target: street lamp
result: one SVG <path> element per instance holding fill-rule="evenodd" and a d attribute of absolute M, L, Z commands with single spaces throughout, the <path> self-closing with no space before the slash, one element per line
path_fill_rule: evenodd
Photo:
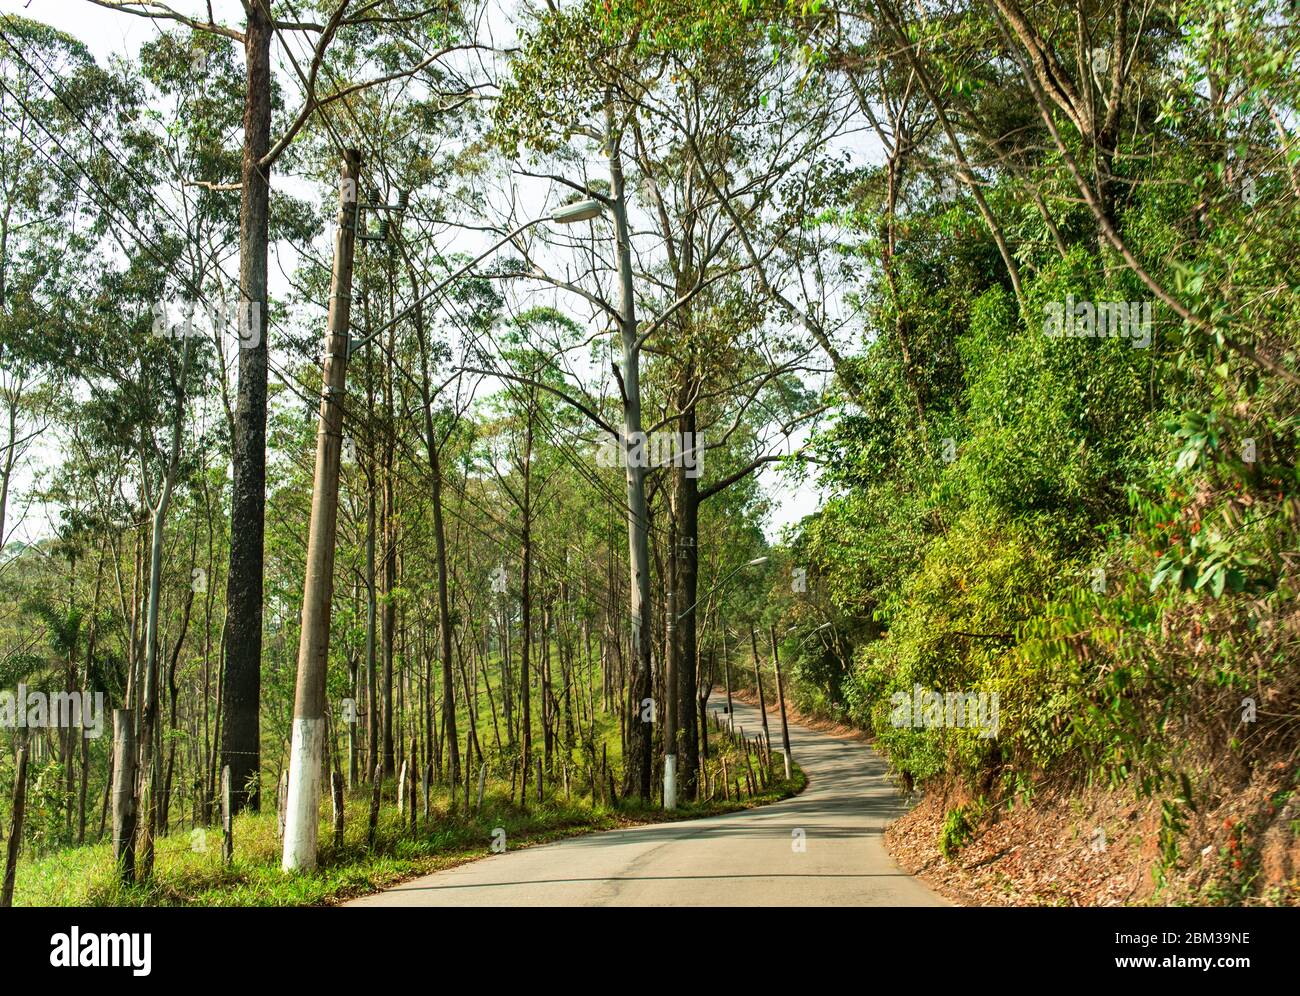
<path fill-rule="evenodd" d="M 676 809 L 676 756 L 675 752 L 677 695 L 674 646 L 677 622 L 695 609 L 702 599 L 709 598 L 723 588 L 730 579 L 742 570 L 765 563 L 769 557 L 763 556 L 751 560 L 733 569 L 708 591 L 680 613 L 675 610 L 675 592 L 669 591 L 667 595 L 668 632 L 666 646 L 666 657 L 669 663 L 669 672 L 666 676 L 667 693 L 669 701 L 666 705 L 664 775 L 664 809 L 670 811 Z"/>
<path fill-rule="evenodd" d="M 545 222 L 564 225 L 587 221 L 603 216 L 604 208 L 601 202 L 594 199 L 587 199 L 558 208 L 547 215 L 533 219 L 518 226 L 422 295 L 415 303 L 364 338 L 350 342 L 348 350 L 349 358 L 382 334 L 415 312 L 417 308 L 444 289 L 490 255 L 525 231 Z"/>
<path fill-rule="evenodd" d="M 558 224 L 567 224 L 592 220 L 602 216 L 604 211 L 603 205 L 595 199 L 587 199 L 562 206 L 551 213 L 550 220 Z"/>
<path fill-rule="evenodd" d="M 817 627 L 805 634 L 798 646 L 802 647 L 814 636 L 823 630 L 833 627 L 833 622 L 827 622 Z M 792 625 L 786 631 L 786 636 L 793 632 L 799 627 Z"/>
<path fill-rule="evenodd" d="M 676 620 L 682 619 L 698 605 L 700 601 L 706 598 L 710 598 L 722 588 L 732 576 L 749 567 L 761 565 L 769 559 L 766 555 L 750 560 L 734 569 L 707 592 L 676 616 Z"/>

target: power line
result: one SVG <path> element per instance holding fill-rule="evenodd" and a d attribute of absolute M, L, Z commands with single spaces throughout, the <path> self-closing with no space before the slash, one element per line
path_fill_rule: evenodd
<path fill-rule="evenodd" d="M 548 429 L 543 429 L 552 445 L 564 455 L 572 467 L 594 487 L 605 495 L 606 500 L 626 514 L 630 511 L 626 499 L 611 488 L 587 467 L 585 461 L 573 451 L 572 444 L 561 441 L 559 430 L 544 409 L 538 408 L 539 413 Z M 449 308 L 445 287 L 443 293 L 434 292 L 436 304 L 455 325 L 459 326 L 463 336 L 468 335 L 495 376 L 502 380 L 507 391 L 518 401 L 516 381 L 518 374 L 512 369 L 513 377 L 504 374 L 489 351 L 482 349 L 479 337 L 462 318 Z M 368 146 L 374 160 L 384 172 L 385 178 L 392 186 L 392 179 L 388 173 L 386 160 L 369 139 L 366 129 L 357 117 L 349 99 L 344 98 L 341 102 L 345 111 L 349 114 L 362 141 Z M 368 338 L 374 343 L 380 343 L 391 364 L 414 383 L 414 378 L 400 363 L 394 354 L 375 337 L 389 326 L 383 326 L 376 332 L 369 333 Z M 505 356 L 506 352 L 488 326 L 486 333 L 499 355 Z M 424 302 L 422 298 L 390 322 L 391 326 L 407 316 Z M 390 227 L 390 235 L 402 241 L 399 215 L 398 224 Z M 433 250 L 444 267 L 449 264 L 435 246 Z M 333 126 L 328 127 L 337 145 L 341 145 Z M 328 122 L 328 109 L 322 107 L 322 115 Z M 282 45 L 288 50 L 287 40 L 280 34 Z M 647 529 L 661 528 L 646 522 Z M 327 74 L 331 71 L 322 61 L 322 67 Z M 290 57 L 297 69 L 297 63 L 290 51 Z M 308 82 L 303 76 L 304 86 Z"/>
<path fill-rule="evenodd" d="M 272 367 L 281 377 L 285 385 L 288 389 L 302 400 L 308 402 L 319 399 L 319 395 L 312 396 L 306 387 L 294 376 L 283 370 L 270 358 L 268 349 L 268 365 Z M 148 237 L 137 229 L 136 238 L 141 247 L 151 252 L 162 266 L 168 269 L 168 272 L 175 276 L 180 276 L 183 281 L 193 287 L 192 282 L 183 274 L 176 274 L 174 270 L 174 264 L 170 264 L 157 249 L 157 248 Z M 492 535 L 454 510 L 450 509 L 444 509 L 455 518 L 479 532 L 484 536 L 492 539 Z M 463 489 L 458 487 L 455 481 L 451 480 L 449 483 L 452 488 L 463 500 L 468 502 L 470 499 L 468 493 Z M 42 128 L 65 156 L 68 155 L 67 149 L 62 145 L 59 139 L 42 126 Z M 549 567 L 552 573 L 558 576 L 573 576 L 566 573 L 555 569 L 554 564 L 546 564 L 544 556 L 539 556 L 538 559 L 543 561 L 543 566 Z M 63 167 L 43 150 L 38 150 L 52 166 L 62 169 Z M 105 196 L 108 196 L 83 169 L 82 172 L 91 183 L 95 186 L 96 190 Z M 489 517 L 500 526 L 509 532 L 509 527 L 504 523 L 489 514 Z M 2 87 L 16 99 L 19 99 L 4 83 L 0 78 L 0 87 Z M 12 120 L 4 110 L 0 108 L 0 115 L 3 115 L 12 124 Z M 102 200 L 96 199 L 97 207 L 106 208 Z M 602 603 L 602 607 L 609 611 L 611 610 L 611 606 L 607 603 Z M 405 479 L 409 485 L 410 479 L 404 475 L 398 475 Z M 201 289 L 197 293 L 202 301 L 203 298 Z M 106 147 L 106 151 L 112 156 L 114 152 Z M 151 193 L 150 198 L 156 203 L 158 203 Z M 166 211 L 165 207 L 159 203 L 159 207 Z M 3 32 L 0 32 L 0 37 L 3 37 Z M 68 158 L 73 158 L 75 163 L 75 158 L 70 156 Z M 353 421 L 355 425 L 355 415 Z M 495 541 L 500 542 L 499 538 Z M 41 82 L 45 82 L 43 78 Z"/>
<path fill-rule="evenodd" d="M 615 495 L 612 488 L 598 477 L 575 452 L 572 445 L 558 438 L 559 430 L 544 408 L 536 407 L 537 411 L 545 427 L 555 433 L 550 440 L 555 448 L 598 493 L 602 493 L 612 506 L 626 512 L 625 500 Z M 139 174 L 123 161 L 94 128 L 90 126 L 78 111 L 85 108 L 72 108 L 68 102 L 48 81 L 45 76 L 15 50 L 11 41 L 0 29 L 0 36 L 49 91 L 57 98 L 94 140 L 100 144 L 117 165 L 133 179 L 139 179 Z M 490 353 L 482 348 L 481 337 L 450 309 L 446 293 L 437 296 L 437 306 L 474 341 L 474 345 L 496 376 L 504 381 L 506 390 L 518 399 L 518 387 L 511 378 L 504 374 Z M 207 298 L 201 286 L 196 286 L 190 276 L 175 271 L 176 264 L 168 262 L 150 237 L 137 226 L 133 226 L 135 242 L 157 259 L 172 276 L 176 276 L 199 301 L 206 302 Z M 67 150 L 62 143 L 34 114 L 34 119 L 62 153 L 72 159 L 83 176 L 100 195 L 95 201 L 100 208 L 112 211 L 105 203 L 109 195 Z M 318 401 L 298 378 L 284 370 L 271 358 L 268 344 L 268 366 L 279 375 L 286 388 L 304 401 Z M 140 186 L 149 199 L 182 231 L 187 227 L 152 191 L 149 184 L 143 182 Z M 457 512 L 448 510 L 458 520 L 496 542 L 501 541 Z M 468 492 L 453 479 L 450 483 L 453 491 L 466 502 L 470 500 Z M 553 564 L 549 564 L 539 557 L 556 577 L 573 577 L 567 566 L 563 571 L 556 570 Z M 0 79 L 0 84 L 26 111 L 30 112 L 24 101 Z M 501 354 L 506 352 L 489 328 L 485 334 Z M 67 170 L 43 150 L 38 150 L 54 166 L 66 174 Z M 390 353 L 390 361 L 414 383 L 414 379 Z M 616 614 L 609 603 L 598 600 L 601 607 L 612 614 Z M 331 126 L 330 133 L 336 144 L 340 144 L 337 134 Z M 496 524 L 508 530 L 507 526 L 488 513 Z M 268 309 L 267 319 L 269 327 L 274 324 Z M 384 161 L 382 156 L 376 156 L 376 160 L 382 165 Z M 442 261 L 446 262 L 435 247 L 434 251 Z M 344 100 L 345 107 L 352 113 L 348 101 Z M 349 419 L 355 426 L 356 416 Z M 49 64 L 42 59 L 42 63 L 49 69 Z M 218 264 L 217 270 L 225 276 Z M 13 122 L 5 113 L 6 120 Z"/>

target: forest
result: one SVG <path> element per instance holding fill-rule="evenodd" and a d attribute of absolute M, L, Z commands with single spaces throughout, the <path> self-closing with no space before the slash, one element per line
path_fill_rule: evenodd
<path fill-rule="evenodd" d="M 0 4 L 0 825 L 4 906 L 330 905 L 504 851 L 588 833 L 752 813 L 833 781 L 807 730 L 869 742 L 904 813 L 882 837 L 896 862 L 951 902 L 1026 905 L 1295 905 L 1300 899 L 1300 483 L 1295 454 L 1300 417 L 1300 22 L 1280 0 L 841 0 L 64 0 Z"/>

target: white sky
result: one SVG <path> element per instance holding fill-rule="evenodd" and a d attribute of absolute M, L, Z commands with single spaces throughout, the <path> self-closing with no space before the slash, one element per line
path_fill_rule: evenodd
<path fill-rule="evenodd" d="M 12 13 L 43 21 L 81 40 L 102 64 L 113 56 L 133 57 L 142 42 L 157 34 L 158 28 L 146 18 L 109 10 L 83 0 L 0 0 L 0 12 Z M 770 467 L 761 474 L 760 483 L 773 500 L 774 510 L 765 529 L 771 539 L 778 538 L 782 529 L 818 508 L 818 495 L 810 483 L 795 487 Z M 32 507 L 21 524 L 14 522 L 23 510 L 22 492 L 31 484 L 30 467 L 53 464 L 58 455 L 48 447 L 29 450 L 27 473 L 16 474 L 15 487 L 19 495 L 10 502 L 9 526 L 14 531 L 6 538 L 30 541 L 52 532 L 51 509 Z M 292 247 L 275 245 L 270 270 L 273 295 L 284 296 L 288 290 L 280 273 L 292 273 L 297 254 Z M 212 0 L 211 6 L 218 21 L 237 25 L 242 23 L 242 6 L 239 0 Z M 172 8 L 206 18 L 206 4 L 190 0 L 173 0 Z M 293 181 L 273 172 L 272 183 L 277 189 L 292 190 Z M 497 44 L 509 28 L 503 23 L 497 34 Z M 295 81 L 287 80 L 287 91 L 293 94 Z M 790 441 L 793 448 L 803 439 L 797 435 Z M 316 251 L 327 254 L 329 245 L 322 245 Z"/>

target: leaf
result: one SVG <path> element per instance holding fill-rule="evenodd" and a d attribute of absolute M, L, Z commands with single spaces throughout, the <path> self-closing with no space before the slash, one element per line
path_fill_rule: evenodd
<path fill-rule="evenodd" d="M 1228 572 L 1221 568 L 1214 573 L 1214 579 L 1211 587 L 1212 593 L 1216 599 L 1222 596 Z"/>

